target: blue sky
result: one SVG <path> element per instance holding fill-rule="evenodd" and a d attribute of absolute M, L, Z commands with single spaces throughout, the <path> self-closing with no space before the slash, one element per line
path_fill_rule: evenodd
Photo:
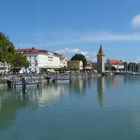
<path fill-rule="evenodd" d="M 5 33 L 15 45 L 17 49 L 18 48 L 29 48 L 33 47 L 42 49 L 46 49 L 50 51 L 56 51 L 69 57 L 76 53 L 82 53 L 89 59 L 95 60 L 100 44 L 102 44 L 105 53 L 107 58 L 116 59 L 122 59 L 128 61 L 140 61 L 140 0 L 0 0 L 0 31 Z"/>

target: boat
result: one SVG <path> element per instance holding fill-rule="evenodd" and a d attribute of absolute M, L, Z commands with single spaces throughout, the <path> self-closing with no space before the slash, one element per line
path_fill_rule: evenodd
<path fill-rule="evenodd" d="M 68 83 L 70 81 L 70 77 L 68 76 L 57 76 L 57 78 L 55 79 L 57 83 L 63 83 L 61 82 L 65 83 Z"/>
<path fill-rule="evenodd" d="M 59 83 L 67 83 L 71 80 L 69 79 L 57 79 L 56 82 Z"/>
<path fill-rule="evenodd" d="M 21 88 L 22 87 L 22 83 L 19 79 L 19 81 L 15 81 L 13 84 L 13 87 L 17 88 Z"/>
<path fill-rule="evenodd" d="M 111 72 L 105 72 L 101 74 L 103 75 L 101 76 L 113 76 L 115 74 Z"/>
<path fill-rule="evenodd" d="M 28 80 L 25 82 L 26 86 L 27 87 L 38 86 L 38 82 L 34 80 Z M 13 85 L 15 88 L 22 88 L 23 84 L 21 80 L 17 80 L 19 81 L 15 81 Z"/>
<path fill-rule="evenodd" d="M 34 80 L 28 80 L 27 82 L 26 80 L 26 85 L 29 86 L 37 86 L 38 82 Z"/>

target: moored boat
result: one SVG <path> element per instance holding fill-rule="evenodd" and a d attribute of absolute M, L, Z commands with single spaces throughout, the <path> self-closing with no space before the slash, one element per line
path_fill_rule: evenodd
<path fill-rule="evenodd" d="M 38 84 L 38 82 L 34 80 L 27 80 L 25 83 L 27 87 L 37 86 Z M 15 81 L 15 83 L 13 84 L 15 88 L 22 88 L 23 84 L 22 81 L 18 80 L 20 81 Z"/>

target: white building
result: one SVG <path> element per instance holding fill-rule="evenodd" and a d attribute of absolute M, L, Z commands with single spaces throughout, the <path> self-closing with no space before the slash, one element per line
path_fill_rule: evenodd
<path fill-rule="evenodd" d="M 59 54 L 47 51 L 48 50 L 41 50 L 33 48 L 29 49 L 18 49 L 17 52 L 20 53 L 24 54 L 27 58 L 27 59 L 30 63 L 30 66 L 29 71 L 36 71 L 40 72 L 38 71 L 42 68 L 60 68 L 66 66 L 66 61 L 65 57 Z"/>
<path fill-rule="evenodd" d="M 48 65 L 45 67 L 50 68 L 60 68 L 60 57 L 55 55 L 54 53 L 50 52 L 48 52 L 47 55 L 46 64 Z"/>
<path fill-rule="evenodd" d="M 124 70 L 124 64 L 122 60 L 117 60 L 109 59 L 106 61 L 106 65 L 116 69 L 117 70 Z"/>

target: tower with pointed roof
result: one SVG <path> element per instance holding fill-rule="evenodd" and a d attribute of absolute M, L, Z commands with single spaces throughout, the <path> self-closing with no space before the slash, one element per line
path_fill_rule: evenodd
<path fill-rule="evenodd" d="M 100 47 L 99 51 L 97 55 L 97 72 L 99 73 L 103 73 L 105 70 L 105 55 L 102 48 L 102 45 L 100 45 Z"/>

